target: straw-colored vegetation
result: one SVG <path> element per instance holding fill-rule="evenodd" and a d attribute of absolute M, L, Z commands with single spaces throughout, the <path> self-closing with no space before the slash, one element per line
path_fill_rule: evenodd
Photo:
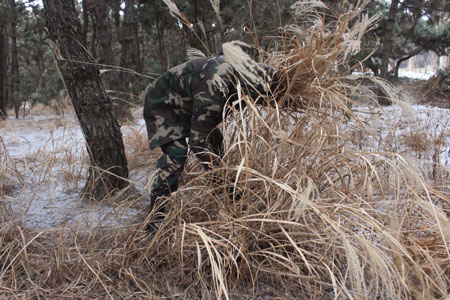
<path fill-rule="evenodd" d="M 359 39 L 372 21 L 351 12 L 327 25 L 316 15 L 305 21 L 305 28 L 287 27 L 280 39 L 284 51 L 270 55 L 267 60 L 283 72 L 283 85 L 278 94 L 278 104 L 271 107 L 254 106 L 255 101 L 243 95 L 241 99 L 247 108 L 235 112 L 222 124 L 226 137 L 226 151 L 221 167 L 206 174 L 193 157 L 188 160 L 181 188 L 168 199 L 170 210 L 159 230 L 151 236 L 142 231 L 142 220 L 133 219 L 137 223 L 106 229 L 98 225 L 85 232 L 70 227 L 34 232 L 15 217 L 4 203 L 0 204 L 2 219 L 0 230 L 0 296 L 11 299 L 337 299 L 447 299 L 450 291 L 450 238 L 448 172 L 441 172 L 439 178 L 432 178 L 405 155 L 357 147 L 362 136 L 368 136 L 378 143 L 391 142 L 379 139 L 351 108 L 360 98 L 361 79 L 341 75 L 339 68 L 358 47 Z M 131 129 L 124 131 L 128 158 L 132 172 L 153 167 L 155 153 L 148 153 L 145 133 Z M 26 168 L 19 167 L 8 155 L 7 149 L 0 142 L 0 193 L 9 194 L 3 178 L 14 178 L 16 190 L 27 183 Z M 406 142 L 417 147 L 427 147 L 421 135 L 404 138 Z M 49 167 L 49 161 L 67 161 L 68 157 L 55 157 L 33 164 L 34 169 Z M 209 179 L 219 175 L 227 180 L 218 187 Z M 383 144 L 377 144 L 374 149 L 387 149 Z M 438 179 L 445 184 L 434 185 Z M 55 168 L 46 173 L 50 177 Z M 45 185 L 45 178 L 38 183 Z"/>
<path fill-rule="evenodd" d="M 422 97 L 419 102 L 426 104 L 430 103 L 437 106 L 445 108 L 450 108 L 450 77 L 449 73 L 450 71 L 450 67 L 448 67 L 447 70 L 441 70 L 434 76 L 429 79 L 426 84 L 420 92 Z"/>

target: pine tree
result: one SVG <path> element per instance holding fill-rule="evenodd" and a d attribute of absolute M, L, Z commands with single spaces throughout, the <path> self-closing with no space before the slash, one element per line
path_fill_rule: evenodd
<path fill-rule="evenodd" d="M 114 192 L 127 186 L 128 169 L 119 125 L 113 116 L 111 102 L 101 85 L 98 70 L 83 44 L 82 31 L 73 0 L 44 0 L 44 5 L 47 24 L 51 38 L 54 42 L 61 56 L 57 58 L 59 67 L 69 93 L 87 143 L 87 149 L 90 159 L 89 176 L 83 191 L 84 195 L 100 200 Z"/>

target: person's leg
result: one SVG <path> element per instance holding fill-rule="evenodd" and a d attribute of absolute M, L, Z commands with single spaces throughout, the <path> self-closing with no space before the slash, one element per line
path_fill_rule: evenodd
<path fill-rule="evenodd" d="M 223 157 L 224 153 L 224 148 L 223 142 L 224 144 L 224 138 L 220 129 L 219 128 L 215 128 L 210 134 L 208 137 L 207 142 L 207 146 L 210 151 L 215 154 L 215 155 L 220 161 Z M 218 165 L 217 161 L 214 165 Z"/>
<path fill-rule="evenodd" d="M 169 196 L 170 194 L 178 189 L 178 180 L 183 170 L 187 155 L 187 145 L 185 137 L 160 146 L 163 153 L 157 163 L 158 174 L 152 186 L 150 209 L 152 212 L 156 208 L 154 219 L 159 220 L 163 219 L 164 205 L 158 205 L 159 200 L 163 197 Z"/>
<path fill-rule="evenodd" d="M 191 149 L 199 160 L 202 161 L 202 166 L 206 169 L 204 170 L 210 171 L 214 167 L 220 167 L 223 156 L 224 155 L 223 142 L 224 139 L 220 129 L 216 128 L 208 135 L 206 142 L 202 142 L 197 140 L 193 140 L 190 144 Z M 218 174 L 212 174 L 210 179 L 214 184 L 217 188 L 223 187 L 228 184 L 222 176 Z M 240 200 L 240 194 L 234 190 L 234 187 L 226 187 L 226 191 L 230 196 L 230 198 Z"/>
<path fill-rule="evenodd" d="M 218 167 L 223 156 L 223 136 L 219 128 L 214 128 L 205 141 L 201 141 L 195 140 L 190 141 L 190 146 L 192 150 L 198 159 L 202 162 L 202 166 L 207 170 L 211 170 L 211 166 Z"/>

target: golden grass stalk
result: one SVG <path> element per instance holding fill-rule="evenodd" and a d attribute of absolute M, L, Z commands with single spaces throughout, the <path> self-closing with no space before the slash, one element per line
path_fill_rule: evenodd
<path fill-rule="evenodd" d="M 188 48 L 187 51 L 187 58 L 190 60 L 194 59 L 199 58 L 205 57 L 205 54 L 201 51 L 195 48 Z"/>
<path fill-rule="evenodd" d="M 243 77 L 251 83 L 254 84 L 265 85 L 266 81 L 265 78 L 266 72 L 261 65 L 256 62 L 246 53 L 242 51 L 241 46 L 245 47 L 249 45 L 239 41 L 231 41 L 233 42 L 224 43 L 222 46 L 225 58 L 233 67 L 239 73 L 244 75 Z"/>
<path fill-rule="evenodd" d="M 220 0 L 210 0 L 211 5 L 220 23 L 221 23 L 220 12 Z"/>
<path fill-rule="evenodd" d="M 167 6 L 169 8 L 170 14 L 181 22 L 189 27 L 190 27 L 191 24 L 184 14 L 181 13 L 176 4 L 173 0 L 163 0 L 163 1 Z"/>

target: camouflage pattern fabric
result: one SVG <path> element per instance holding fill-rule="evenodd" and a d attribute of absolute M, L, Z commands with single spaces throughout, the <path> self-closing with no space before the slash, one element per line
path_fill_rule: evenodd
<path fill-rule="evenodd" d="M 206 170 L 210 169 L 212 165 L 219 165 L 223 152 L 223 137 L 217 125 L 221 123 L 226 114 L 225 105 L 233 101 L 236 93 L 235 82 L 239 80 L 239 75 L 235 74 L 229 63 L 221 56 L 216 57 L 195 59 L 175 67 L 166 72 L 147 88 L 145 93 L 144 114 L 148 134 L 150 149 L 161 147 L 163 154 L 157 162 L 157 175 L 152 187 L 151 203 L 150 207 L 152 211 L 160 197 L 166 196 L 178 189 L 178 180 L 183 170 L 187 156 L 188 148 L 186 138 L 189 138 L 189 146 L 195 154 L 202 162 Z M 255 99 L 261 91 L 249 90 Z M 220 78 L 221 86 L 216 85 L 216 78 Z M 159 207 L 157 212 L 164 212 L 164 207 Z M 248 89 L 243 83 L 244 89 Z M 220 182 L 220 178 L 214 181 Z"/>
<path fill-rule="evenodd" d="M 185 137 L 160 146 L 163 153 L 157 162 L 157 174 L 152 187 L 152 193 L 161 194 L 168 194 L 178 189 L 178 179 L 182 172 L 187 157 L 188 147 Z M 211 169 L 211 164 L 217 166 L 222 155 L 223 149 L 223 137 L 219 129 L 215 128 L 208 137 L 205 147 L 195 146 L 191 148 L 195 154 L 202 162 L 204 168 L 208 170 Z"/>
<path fill-rule="evenodd" d="M 169 195 L 178 189 L 179 178 L 182 173 L 187 158 L 188 146 L 185 138 L 181 138 L 163 145 L 161 147 L 163 153 L 157 162 L 157 174 L 152 186 L 152 190 L 150 212 L 154 208 L 157 202 L 158 198 Z M 195 154 L 203 163 L 204 168 L 208 170 L 211 168 L 210 164 L 218 165 L 220 159 L 223 151 L 223 138 L 222 134 L 218 128 L 215 128 L 207 138 L 206 149 L 199 146 L 192 147 L 192 149 Z M 164 206 L 159 208 L 158 212 L 164 212 Z"/>
<path fill-rule="evenodd" d="M 188 148 L 186 140 L 182 138 L 175 141 L 170 142 L 166 144 L 161 147 L 163 153 L 157 162 L 157 166 L 158 172 L 152 187 L 152 191 L 158 194 L 165 194 L 166 189 L 169 193 L 178 189 L 178 179 L 182 172 L 187 156 Z"/>
<path fill-rule="evenodd" d="M 203 145 L 208 135 L 223 119 L 223 110 L 228 97 L 227 92 L 220 92 L 214 82 L 214 75 L 219 76 L 225 82 L 228 88 L 233 89 L 232 85 L 227 75 L 231 65 L 226 62 L 222 56 L 216 57 L 195 59 L 175 67 L 165 73 L 149 86 L 145 94 L 144 113 L 144 118 L 146 122 L 150 148 L 153 149 L 172 141 L 188 136 L 191 145 Z"/>
<path fill-rule="evenodd" d="M 182 173 L 187 156 L 188 148 L 185 137 L 160 146 L 163 153 L 157 162 L 157 174 L 152 186 L 152 191 L 150 202 L 150 211 L 152 211 L 156 205 L 157 201 L 160 197 L 167 196 L 178 189 L 178 185 L 179 177 Z M 164 206 L 159 206 L 155 214 L 160 213 L 164 213 Z M 161 220 L 161 215 L 157 217 Z"/>

